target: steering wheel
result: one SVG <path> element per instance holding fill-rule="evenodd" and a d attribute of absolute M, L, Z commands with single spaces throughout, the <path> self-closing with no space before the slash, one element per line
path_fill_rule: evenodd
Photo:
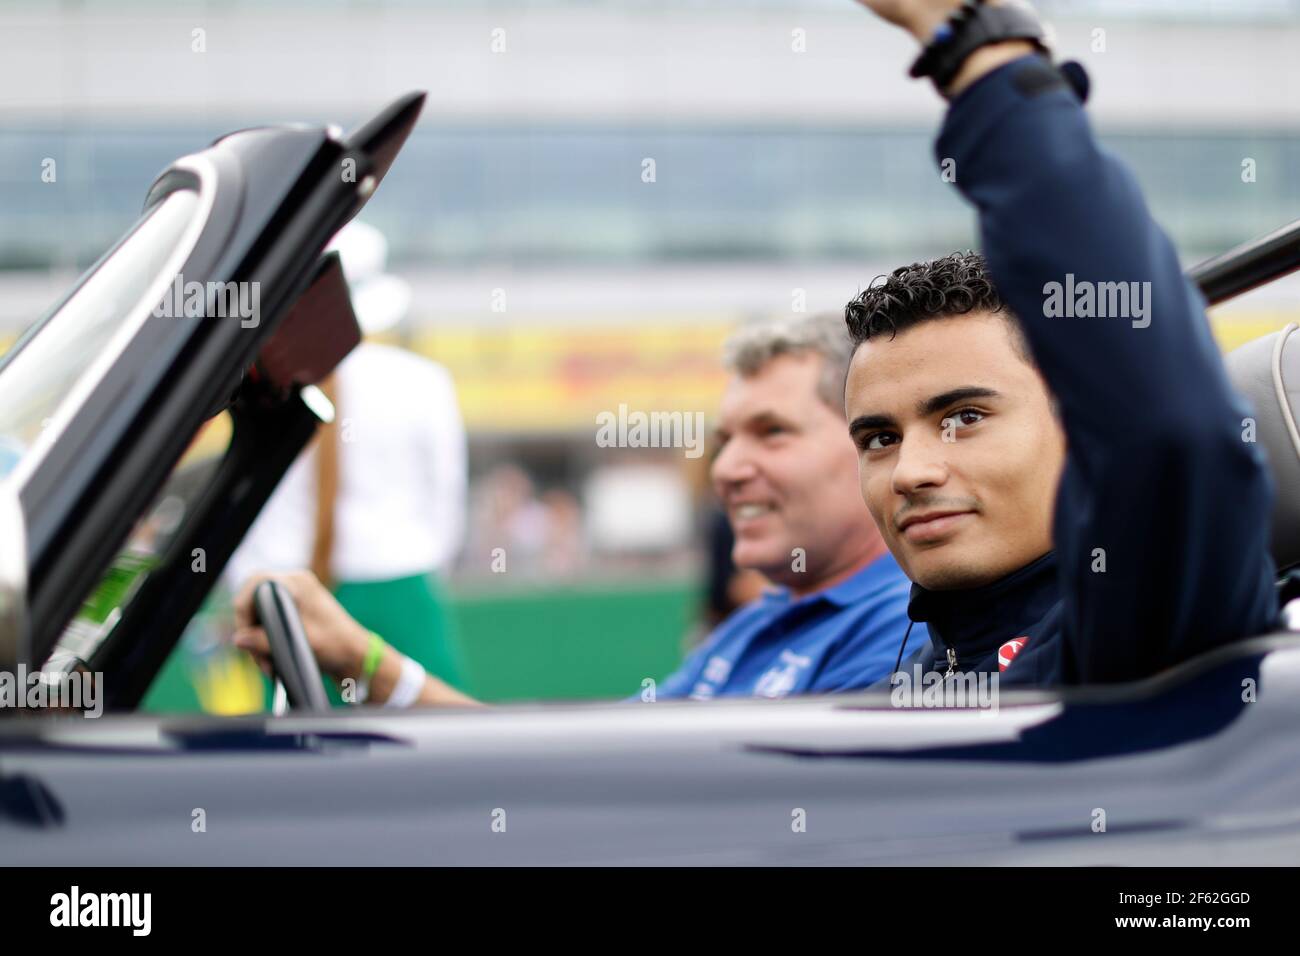
<path fill-rule="evenodd" d="M 299 612 L 288 590 L 277 581 L 264 581 L 254 590 L 253 603 L 258 619 L 267 634 L 275 676 L 283 683 L 290 708 L 328 711 L 330 705 L 318 665 L 308 642 Z"/>

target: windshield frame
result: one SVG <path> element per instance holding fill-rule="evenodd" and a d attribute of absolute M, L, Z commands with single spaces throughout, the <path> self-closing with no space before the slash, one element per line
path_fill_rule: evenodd
<path fill-rule="evenodd" d="M 172 195 L 187 190 L 197 193 L 198 203 L 177 244 L 139 298 L 123 311 L 119 327 L 114 331 L 105 347 L 77 378 L 72 387 L 59 401 L 36 442 L 26 451 L 6 478 L 19 490 L 25 486 L 96 390 L 143 329 L 154 309 L 192 254 L 211 218 L 216 196 L 216 173 L 210 160 L 201 155 L 191 155 L 178 160 L 173 168 L 192 173 L 192 179 L 178 181 L 177 188 L 153 197 L 133 226 L 89 269 L 82 275 L 72 289 L 22 336 L 0 363 L 0 377 L 33 340 L 60 315 L 82 290 L 130 241 Z"/>
<path fill-rule="evenodd" d="M 149 190 L 146 209 L 177 189 L 192 188 L 210 170 L 215 197 L 197 240 L 179 271 L 187 283 L 248 283 L 260 291 L 259 321 L 246 324 L 240 316 L 155 315 L 156 302 L 147 303 L 141 327 L 76 410 L 18 492 L 26 530 L 26 618 L 16 657 L 29 665 L 42 666 L 88 594 L 94 589 L 204 421 L 228 407 L 241 390 L 246 371 L 309 281 L 324 246 L 373 191 L 372 160 L 322 129 L 294 126 L 250 128 L 222 137 L 196 157 L 187 156 L 166 167 Z M 171 576 L 163 601 L 152 601 L 153 615 L 124 613 L 112 636 L 121 649 L 103 660 L 105 683 L 132 697 L 136 682 L 158 670 L 152 655 L 171 648 L 224 563 L 224 551 L 208 550 L 208 573 Z M 272 435 L 254 449 L 263 460 L 243 458 L 223 479 L 223 491 L 252 519 L 287 466 Z M 338 175 L 339 162 L 352 156 L 360 173 L 355 179 Z M 219 512 L 228 504 L 217 500 L 202 507 Z M 171 276 L 160 276 L 160 299 Z"/>
<path fill-rule="evenodd" d="M 218 470 L 219 479 L 181 529 L 186 540 L 168 546 L 169 569 L 147 579 L 95 657 L 115 709 L 134 708 L 251 522 L 318 424 L 319 416 L 296 395 L 267 395 L 260 377 L 252 385 L 246 374 L 294 304 L 314 283 L 327 241 L 367 203 L 416 121 L 425 96 L 416 92 L 396 100 L 345 140 L 334 130 L 296 124 L 246 128 L 219 138 L 203 151 L 170 164 L 149 188 L 146 209 L 176 189 L 193 188 L 208 164 L 215 194 L 211 212 L 180 271 L 187 283 L 247 283 L 261 294 L 257 322 L 188 314 L 157 316 L 150 302 L 140 329 L 83 400 L 23 486 L 4 481 L 18 498 L 25 532 L 25 618 L 17 658 L 39 667 L 117 554 L 204 422 L 225 408 L 235 412 L 234 440 Z M 205 550 L 207 569 L 197 575 L 181 555 L 196 546 Z"/>

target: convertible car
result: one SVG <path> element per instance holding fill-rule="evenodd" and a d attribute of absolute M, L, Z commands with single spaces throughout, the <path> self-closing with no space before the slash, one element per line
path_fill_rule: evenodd
<path fill-rule="evenodd" d="M 301 127 L 246 129 L 176 162 L 152 184 L 141 219 L 7 355 L 0 366 L 0 673 L 37 668 L 51 687 L 84 673 L 102 674 L 101 715 L 12 708 L 0 712 L 0 863 L 9 864 L 912 864 L 1198 864 L 1294 862 L 1300 855 L 1300 638 L 1284 632 L 1237 643 L 1134 686 L 1002 694 L 997 709 L 897 709 L 883 692 L 781 700 L 520 705 L 460 711 L 320 708 L 319 676 L 285 595 L 271 591 L 260 597 L 290 709 L 248 717 L 157 716 L 135 710 L 277 481 L 332 409 L 316 386 L 359 339 L 338 261 L 321 250 L 377 188 L 417 118 L 423 97 L 403 98 L 354 133 Z M 1300 349 L 1294 326 L 1233 354 L 1232 375 L 1253 400 L 1280 492 L 1273 540 L 1280 572 L 1300 563 Z M 1209 301 L 1219 302 L 1300 267 L 1300 228 L 1290 227 L 1193 270 Z M 211 308 L 230 289 L 254 293 L 221 300 L 258 306 L 217 317 Z M 1298 590 L 1291 575 L 1278 576 L 1284 599 Z M 180 289 L 181 307 L 157 308 Z"/>

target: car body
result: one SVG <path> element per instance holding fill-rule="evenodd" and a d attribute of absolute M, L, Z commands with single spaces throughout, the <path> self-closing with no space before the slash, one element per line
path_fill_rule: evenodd
<path fill-rule="evenodd" d="M 1300 853 L 1300 639 L 1285 633 L 1246 640 L 1132 686 L 1001 693 L 989 707 L 913 706 L 886 691 L 793 699 L 514 705 L 490 709 L 399 711 L 378 707 L 240 717 L 151 715 L 133 712 L 264 501 L 330 409 L 314 386 L 357 340 L 337 261 L 321 255 L 328 240 L 372 194 L 419 113 L 419 95 L 401 99 L 353 135 L 295 126 L 235 133 L 165 171 L 149 192 L 144 218 L 0 364 L 0 437 L 9 443 L 0 500 L 0 668 L 42 667 L 46 674 L 102 673 L 105 715 L 0 714 L 0 864 L 695 864 L 1284 863 Z M 1212 300 L 1242 291 L 1300 264 L 1294 232 L 1218 259 L 1196 275 Z M 179 277 L 200 283 L 258 283 L 259 316 L 156 315 L 155 307 Z M 204 447 L 215 421 L 226 422 L 224 439 Z"/>

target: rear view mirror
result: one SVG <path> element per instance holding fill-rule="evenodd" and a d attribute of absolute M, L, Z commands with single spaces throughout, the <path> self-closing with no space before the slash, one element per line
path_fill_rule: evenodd
<path fill-rule="evenodd" d="M 317 384 L 329 375 L 349 352 L 361 341 L 361 335 L 338 254 L 333 252 L 322 257 L 308 287 L 295 302 L 256 359 L 252 375 L 283 396 L 293 388 Z"/>

